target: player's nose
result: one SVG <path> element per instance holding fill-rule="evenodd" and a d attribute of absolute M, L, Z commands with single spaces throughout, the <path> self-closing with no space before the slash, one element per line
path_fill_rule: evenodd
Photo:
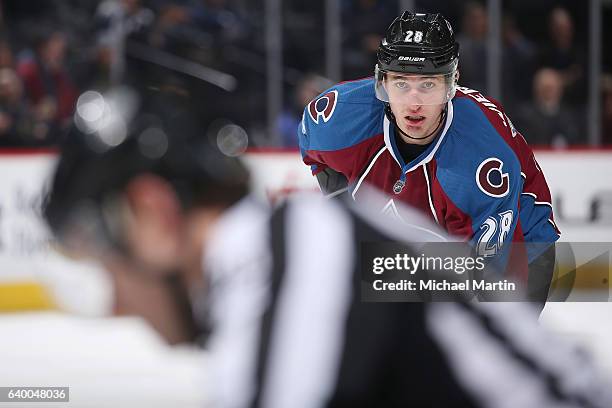
<path fill-rule="evenodd" d="M 423 105 L 423 101 L 419 94 L 417 93 L 411 93 L 409 94 L 408 94 L 404 102 L 408 110 L 414 113 L 418 112 L 422 107 Z"/>
<path fill-rule="evenodd" d="M 417 101 L 411 101 L 407 106 L 408 113 L 418 113 L 422 108 L 422 104 L 421 104 Z"/>

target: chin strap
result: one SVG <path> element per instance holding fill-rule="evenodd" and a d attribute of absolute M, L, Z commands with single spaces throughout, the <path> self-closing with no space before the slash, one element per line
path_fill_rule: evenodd
<path fill-rule="evenodd" d="M 385 103 L 385 113 L 390 122 L 394 125 L 395 129 L 399 131 L 403 135 L 413 140 L 423 140 L 428 138 L 439 130 L 441 124 L 446 116 L 447 107 L 445 106 L 444 110 L 440 113 L 440 117 L 438 125 L 431 133 L 425 136 L 420 138 L 416 138 L 409 135 L 402 131 L 400 127 L 398 126 L 394 115 L 388 103 Z M 395 182 L 393 188 L 393 192 L 396 194 L 400 194 L 405 186 L 406 178 L 406 173 L 409 168 L 407 163 L 402 167 L 401 172 L 400 179 Z"/>

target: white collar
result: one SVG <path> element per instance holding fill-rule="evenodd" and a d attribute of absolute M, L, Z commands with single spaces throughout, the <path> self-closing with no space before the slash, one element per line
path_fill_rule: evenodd
<path fill-rule="evenodd" d="M 436 143 L 427 156 L 409 168 L 406 173 L 411 171 L 428 162 L 432 159 L 444 139 L 453 119 L 453 107 L 452 100 L 447 102 L 447 112 L 444 127 L 442 132 L 438 138 Z M 383 125 L 385 145 L 397 163 L 401 166 L 400 161 L 396 155 L 398 153 L 394 151 L 391 143 L 390 126 L 390 122 L 385 113 Z"/>

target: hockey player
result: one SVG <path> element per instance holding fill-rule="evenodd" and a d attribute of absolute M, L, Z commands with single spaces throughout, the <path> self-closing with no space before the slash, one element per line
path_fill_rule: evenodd
<path fill-rule="evenodd" d="M 451 234 L 465 238 L 485 257 L 496 257 L 500 267 L 521 280 L 526 281 L 528 263 L 530 292 L 535 299 L 545 300 L 554 265 L 554 243 L 560 235 L 553 218 L 550 193 L 543 174 L 523 136 L 515 129 L 499 103 L 475 90 L 458 86 L 459 47 L 449 23 L 439 14 L 417 14 L 405 12 L 390 25 L 379 47 L 374 77 L 338 84 L 324 92 L 305 108 L 298 134 L 303 161 L 310 166 L 324 193 L 334 195 L 347 190 L 355 200 L 359 200 L 363 186 L 370 183 L 390 197 L 382 210 L 403 218 L 395 203 L 406 203 L 421 210 Z M 510 242 L 526 244 L 526 250 L 516 245 L 510 250 Z"/>
<path fill-rule="evenodd" d="M 207 384 L 201 384 L 213 407 L 305 408 L 430 406 L 441 407 L 609 407 L 611 399 L 589 364 L 581 356 L 542 333 L 530 309 L 519 303 L 499 303 L 485 309 L 473 302 L 411 303 L 365 303 L 359 298 L 359 242 L 398 241 L 412 247 L 408 238 L 437 227 L 415 212 L 406 219 L 414 227 L 398 229 L 353 203 L 346 207 L 340 201 L 301 196 L 273 211 L 247 195 L 248 174 L 236 159 L 223 156 L 200 136 L 206 125 L 188 111 L 195 101 L 176 97 L 159 99 L 147 94 L 143 111 L 132 120 L 81 116 L 62 148 L 44 213 L 55 236 L 67 250 L 100 259 L 112 268 L 119 260 L 139 273 L 135 286 L 150 281 L 164 285 L 177 304 L 192 302 L 195 317 L 178 314 L 180 307 L 174 308 L 176 323 L 188 320 L 202 328 L 209 315 L 212 332 L 208 343 Z M 90 102 L 103 112 L 111 111 L 104 99 Z M 149 299 L 134 298 L 143 311 Z"/>

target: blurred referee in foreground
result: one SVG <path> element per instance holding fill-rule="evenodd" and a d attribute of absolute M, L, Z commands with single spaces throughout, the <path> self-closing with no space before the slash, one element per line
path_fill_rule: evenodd
<path fill-rule="evenodd" d="M 412 228 L 398 230 L 355 204 L 299 195 L 273 211 L 248 194 L 249 175 L 238 159 L 220 153 L 203 134 L 206 127 L 188 107 L 199 102 L 176 90 L 142 95 L 123 93 L 112 99 L 92 92 L 80 97 L 73 128 L 62 148 L 44 214 L 58 241 L 65 251 L 102 260 L 111 272 L 130 270 L 137 285 L 156 284 L 170 300 L 163 310 L 167 324 L 153 322 L 155 327 L 165 327 L 165 336 L 179 342 L 207 332 L 209 384 L 202 384 L 213 407 L 275 407 L 279 408 L 358 407 L 611 407 L 608 390 L 582 356 L 541 332 L 529 307 L 519 304 L 480 304 L 463 301 L 452 303 L 364 303 L 360 302 L 359 243 L 391 241 L 430 241 L 436 228 L 415 214 Z M 131 301 L 145 311 L 152 301 L 133 292 Z"/>

